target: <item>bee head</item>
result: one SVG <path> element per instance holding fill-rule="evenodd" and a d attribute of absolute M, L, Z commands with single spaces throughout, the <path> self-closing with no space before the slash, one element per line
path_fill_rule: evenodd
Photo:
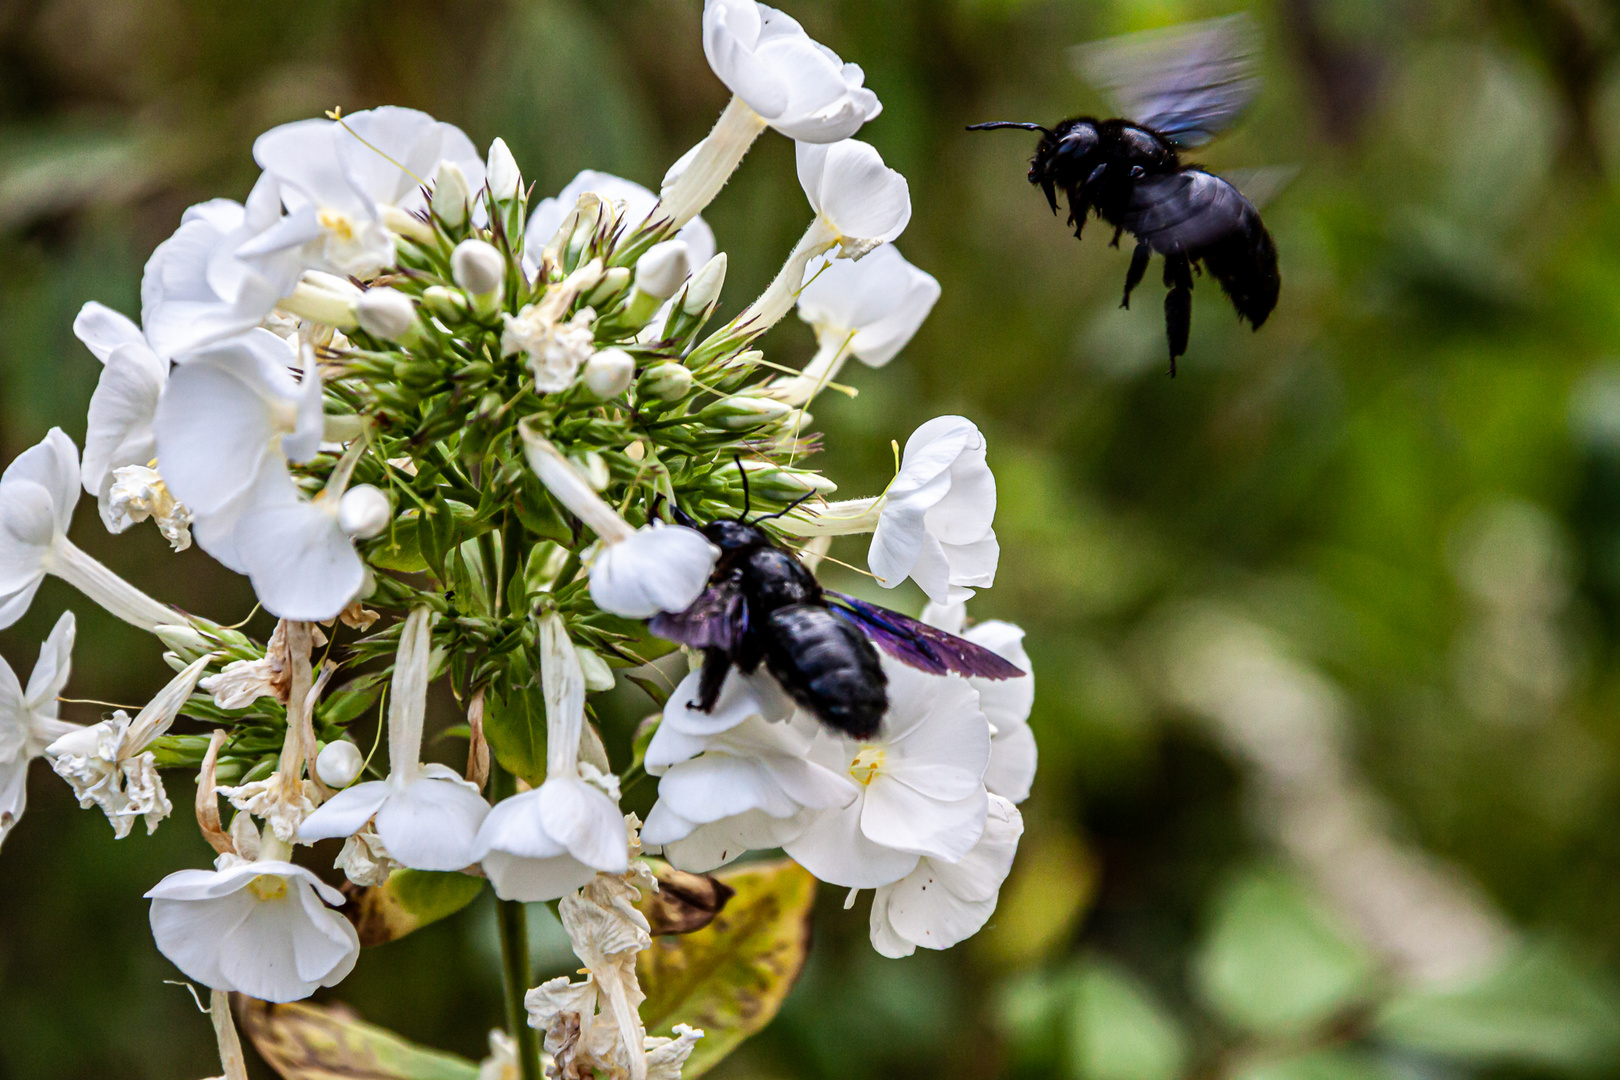
<path fill-rule="evenodd" d="M 704 536 L 724 553 L 755 548 L 762 546 L 770 546 L 771 540 L 762 528 L 743 520 L 721 519 L 703 526 L 700 530 Z"/>

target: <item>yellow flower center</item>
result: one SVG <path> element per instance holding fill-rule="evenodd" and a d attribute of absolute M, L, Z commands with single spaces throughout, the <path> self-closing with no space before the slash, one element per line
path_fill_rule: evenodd
<path fill-rule="evenodd" d="M 881 746 L 867 746 L 856 754 L 848 769 L 849 775 L 864 786 L 869 786 L 876 777 L 883 773 L 886 757 L 886 751 Z"/>
<path fill-rule="evenodd" d="M 248 884 L 248 888 L 260 901 L 270 901 L 280 899 L 286 895 L 287 885 L 285 879 L 274 875 L 265 874 L 254 877 Z"/>
<path fill-rule="evenodd" d="M 323 229 L 334 234 L 340 239 L 347 242 L 351 242 L 355 239 L 354 226 L 347 216 L 339 212 L 323 208 L 318 214 L 318 222 Z"/>

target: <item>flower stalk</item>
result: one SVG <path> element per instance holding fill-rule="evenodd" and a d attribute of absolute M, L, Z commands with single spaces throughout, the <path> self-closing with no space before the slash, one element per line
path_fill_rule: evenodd
<path fill-rule="evenodd" d="M 179 622 L 175 610 L 151 598 L 76 546 L 59 533 L 53 540 L 43 559 L 44 569 L 65 581 L 114 616 L 145 631 L 155 633 L 158 626 Z"/>

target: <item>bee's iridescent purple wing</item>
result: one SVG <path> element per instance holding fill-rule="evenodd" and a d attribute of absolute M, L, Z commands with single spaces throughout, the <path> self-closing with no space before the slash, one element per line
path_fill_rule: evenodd
<path fill-rule="evenodd" d="M 649 621 L 649 629 L 657 636 L 696 649 L 717 649 L 730 653 L 738 647 L 747 630 L 747 608 L 739 582 L 733 577 L 713 583 L 684 612 L 659 614 Z"/>
<path fill-rule="evenodd" d="M 829 591 L 824 594 L 832 611 L 859 629 L 884 651 L 908 665 L 932 674 L 942 675 L 952 673 L 998 680 L 1024 676 L 1025 672 L 999 655 L 960 637 L 906 616 L 844 594 Z"/>

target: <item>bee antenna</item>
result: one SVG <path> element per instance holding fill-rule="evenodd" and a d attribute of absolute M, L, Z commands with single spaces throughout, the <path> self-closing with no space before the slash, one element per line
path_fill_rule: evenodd
<path fill-rule="evenodd" d="M 741 480 L 741 484 L 744 496 L 744 507 L 740 521 L 745 524 L 749 523 L 748 516 L 751 510 L 751 499 L 746 469 L 744 468 L 740 458 L 740 454 L 734 454 L 734 462 L 738 469 Z"/>
<path fill-rule="evenodd" d="M 1049 137 L 1055 135 L 1051 130 L 1041 125 L 1029 122 L 1019 122 L 997 121 L 970 125 L 965 129 L 971 131 L 990 130 L 1008 128 L 1025 130 L 1038 131 Z"/>
<path fill-rule="evenodd" d="M 781 510 L 757 519 L 754 524 L 777 519 L 783 517 L 817 493 L 814 491 L 808 491 Z"/>

